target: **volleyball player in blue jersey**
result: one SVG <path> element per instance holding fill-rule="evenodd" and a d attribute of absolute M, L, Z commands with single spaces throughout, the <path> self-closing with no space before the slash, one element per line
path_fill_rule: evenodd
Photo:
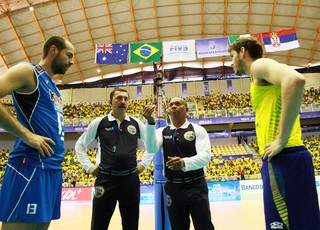
<path fill-rule="evenodd" d="M 64 74 L 73 63 L 74 47 L 70 42 L 61 37 L 53 36 L 46 41 L 43 47 L 43 55 L 39 64 L 21 63 L 7 70 L 0 78 L 0 99 L 11 93 L 15 108 L 17 119 L 15 119 L 0 102 L 0 126 L 17 138 L 13 149 L 9 156 L 2 184 L 0 195 L 0 221 L 2 221 L 2 229 L 48 229 L 51 220 L 60 218 L 61 191 L 62 181 L 62 169 L 61 164 L 64 157 L 64 134 L 62 102 L 59 91 L 52 79 L 55 74 Z"/>

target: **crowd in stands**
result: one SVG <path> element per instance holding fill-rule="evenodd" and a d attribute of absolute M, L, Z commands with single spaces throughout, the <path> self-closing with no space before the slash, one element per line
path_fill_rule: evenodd
<path fill-rule="evenodd" d="M 212 159 L 207 167 L 206 177 L 207 181 L 221 181 L 238 180 L 260 178 L 261 165 L 253 160 L 252 154 L 247 154 L 246 151 L 242 145 L 233 144 L 231 145 L 212 146 Z M 73 149 L 67 149 L 64 160 L 62 164 L 64 186 L 93 186 L 95 179 L 94 177 L 85 172 L 76 155 Z M 304 137 L 303 141 L 305 145 L 309 150 L 313 158 L 315 170 L 320 170 L 320 136 L 318 137 L 312 135 Z M 154 167 L 152 162 L 147 169 L 142 173 L 140 175 L 141 184 L 153 184 L 153 171 Z M 0 184 L 2 179 L 10 150 L 3 149 L 0 158 Z M 87 151 L 89 158 L 94 164 L 97 149 L 94 148 Z M 137 158 L 138 162 L 141 160 L 145 150 L 137 150 Z M 253 139 L 249 145 L 257 150 L 257 143 Z"/>
<path fill-rule="evenodd" d="M 303 142 L 306 147 L 307 147 L 313 158 L 313 165 L 314 163 L 315 170 L 320 170 L 320 136 L 318 137 L 311 135 L 312 136 L 307 136 L 303 138 Z"/>
<path fill-rule="evenodd" d="M 319 104 L 320 102 L 320 86 L 318 89 L 313 87 L 308 88 L 310 89 L 304 89 L 304 97 L 303 104 L 312 104 L 310 103 Z"/>
<path fill-rule="evenodd" d="M 250 99 L 250 93 L 235 93 L 223 94 L 211 92 L 209 96 L 191 96 L 184 98 L 188 102 L 192 102 L 197 104 L 198 111 L 197 118 L 208 117 L 215 117 L 243 115 L 251 115 L 246 113 L 252 112 L 252 107 Z M 65 126 L 76 126 L 80 125 L 84 126 L 90 123 L 93 118 L 101 116 L 107 115 L 111 108 L 110 104 L 107 102 L 100 102 L 90 103 L 82 102 L 73 105 L 71 104 L 64 104 L 64 110 Z M 128 106 L 128 114 L 136 117 L 141 118 L 140 111 L 147 105 L 155 103 L 152 98 L 144 98 L 146 99 L 134 100 L 130 100 Z M 314 104 L 320 104 L 320 87 L 318 88 L 311 87 L 304 90 L 304 94 L 303 105 Z M 14 107 L 12 101 L 8 100 L 2 101 L 15 116 Z M 169 98 L 165 98 L 164 101 L 165 105 L 169 100 Z"/>
<path fill-rule="evenodd" d="M 10 151 L 8 148 L 6 151 L 4 148 L 0 154 L 0 185 L 4 174 L 4 172 L 5 168 L 8 161 L 8 158 Z"/>

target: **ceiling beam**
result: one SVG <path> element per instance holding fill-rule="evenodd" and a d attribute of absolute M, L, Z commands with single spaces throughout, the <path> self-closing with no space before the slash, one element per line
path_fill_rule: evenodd
<path fill-rule="evenodd" d="M 44 43 L 46 40 L 44 34 L 38 19 L 35 13 L 35 11 L 32 11 L 32 14 L 35 21 L 39 30 L 41 36 Z"/>
<path fill-rule="evenodd" d="M 5 14 L 6 13 L 10 12 L 10 2 L 11 4 L 10 0 L 5 0 L 7 1 L 0 2 L 1 13 Z"/>
<path fill-rule="evenodd" d="M 135 21 L 134 12 L 132 1 L 133 0 L 130 0 L 130 11 L 132 19 L 134 33 L 135 37 L 135 41 L 138 42 L 139 42 L 137 29 Z M 143 66 L 141 63 L 140 68 L 141 68 L 142 80 L 144 79 L 144 73 Z"/>
<path fill-rule="evenodd" d="M 62 26 L 64 30 L 66 36 L 69 41 L 70 41 L 71 43 L 70 38 L 68 34 L 62 14 L 58 3 L 57 0 L 54 1 L 54 2 L 58 11 L 61 22 L 62 22 Z M 77 69 L 79 76 L 80 76 L 80 80 L 81 80 L 83 84 L 84 82 L 84 78 L 82 73 L 80 69 L 80 67 L 76 58 L 76 56 L 74 56 L 73 60 Z M 62 80 L 62 85 L 64 84 Z"/>
<path fill-rule="evenodd" d="M 113 42 L 116 43 L 117 43 L 116 37 L 113 25 L 111 14 L 108 3 L 108 0 L 105 0 L 105 4 L 108 15 L 109 22 L 113 38 Z M 123 68 L 123 67 L 120 63 L 119 67 L 122 78 L 124 77 Z"/>
<path fill-rule="evenodd" d="M 113 25 L 111 15 L 111 13 L 109 9 L 108 0 L 105 0 L 105 4 L 108 15 L 108 17 L 109 21 L 112 34 L 113 38 L 113 42 L 116 43 L 116 41 L 117 43 L 116 38 Z"/>
<path fill-rule="evenodd" d="M 178 19 L 179 35 L 179 40 L 182 40 L 182 32 L 181 17 L 181 4 L 180 0 L 178 0 L 177 6 L 178 14 Z M 182 60 L 181 65 L 182 63 L 182 76 L 184 80 L 184 75 L 183 64 L 184 64 Z"/>
<path fill-rule="evenodd" d="M 248 9 L 248 17 L 246 27 L 246 34 L 250 33 L 250 28 L 249 30 L 251 18 L 252 1 L 253 0 L 249 0 Z"/>
<path fill-rule="evenodd" d="M 312 63 L 314 54 L 316 50 L 320 35 L 320 26 L 318 26 L 316 33 L 316 37 L 314 41 L 313 47 L 309 58 L 309 63 Z"/>
<path fill-rule="evenodd" d="M 228 0 L 224 0 L 224 15 L 223 34 L 224 37 L 227 36 L 227 24 L 228 8 Z M 222 65 L 224 69 L 225 60 L 225 58 L 223 55 L 221 58 Z M 224 72 L 223 75 L 222 77 L 224 77 Z"/>
<path fill-rule="evenodd" d="M 0 52 L 0 58 L 3 63 L 8 70 L 9 68 L 9 67 L 4 58 L 2 54 Z"/>
<path fill-rule="evenodd" d="M 130 10 L 132 21 L 134 34 L 135 36 L 135 40 L 136 42 L 140 41 L 138 39 L 138 35 L 135 21 L 134 12 L 133 6 L 132 4 L 132 0 L 130 0 Z"/>
<path fill-rule="evenodd" d="M 178 13 L 177 11 L 178 15 L 178 19 L 179 33 L 179 39 L 182 40 L 182 33 L 181 18 L 181 13 L 180 4 L 180 0 L 178 0 L 177 9 L 178 7 Z"/>
<path fill-rule="evenodd" d="M 271 15 L 271 19 L 269 27 L 269 31 L 271 32 L 273 28 L 273 25 L 275 16 L 275 12 L 277 3 L 276 0 L 274 0 L 273 5 L 272 13 Z M 265 57 L 269 57 L 268 56 L 267 52 L 264 53 Z"/>
<path fill-rule="evenodd" d="M 269 27 L 269 31 L 271 32 L 273 28 L 274 20 L 275 16 L 275 12 L 277 3 L 277 0 L 274 0 L 273 5 L 272 13 L 271 18 L 270 24 Z"/>
<path fill-rule="evenodd" d="M 300 0 L 297 11 L 294 24 L 294 27 L 295 29 L 298 23 L 301 9 L 302 5 L 302 0 Z M 290 58 L 291 54 L 291 50 L 288 50 L 287 56 L 286 59 L 286 63 L 288 66 Z"/>
<path fill-rule="evenodd" d="M 157 35 L 157 40 L 160 41 L 160 37 L 159 26 L 158 18 L 159 20 L 157 12 L 157 0 L 153 0 L 153 7 L 155 18 L 156 27 Z"/>
<path fill-rule="evenodd" d="M 8 13 L 5 14 L 13 31 L 22 49 L 22 50 L 26 57 L 29 63 L 30 61 L 31 63 L 30 58 L 25 49 L 15 27 L 14 26 L 12 21 Z"/>
<path fill-rule="evenodd" d="M 95 50 L 95 45 L 92 34 L 90 26 L 88 20 L 87 13 L 86 15 L 85 7 L 83 3 L 83 0 L 80 0 L 82 10 L 85 20 L 88 30 L 89 34 L 92 47 L 93 50 Z M 102 69 L 100 64 L 97 64 L 100 71 L 101 72 L 99 72 L 102 79 L 104 78 L 103 76 Z"/>
<path fill-rule="evenodd" d="M 201 3 L 201 37 L 204 38 L 204 20 L 205 22 L 204 15 L 204 0 L 202 0 Z"/>
<path fill-rule="evenodd" d="M 224 0 L 224 23 L 223 36 L 227 36 L 227 23 L 228 7 L 228 0 Z"/>

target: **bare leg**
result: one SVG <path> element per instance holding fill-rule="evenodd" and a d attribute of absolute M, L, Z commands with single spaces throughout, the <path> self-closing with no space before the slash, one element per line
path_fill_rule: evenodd
<path fill-rule="evenodd" d="M 50 223 L 16 223 L 6 222 L 2 222 L 2 226 L 1 230 L 47 230 L 49 227 Z"/>

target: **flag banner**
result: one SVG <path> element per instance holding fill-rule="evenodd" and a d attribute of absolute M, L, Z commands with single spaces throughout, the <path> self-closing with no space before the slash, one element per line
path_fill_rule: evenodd
<path fill-rule="evenodd" d="M 220 38 L 212 38 L 206 39 L 196 40 L 196 45 L 197 57 L 199 58 L 203 58 L 212 57 L 229 55 L 230 54 L 228 51 L 229 46 L 228 37 L 224 37 Z"/>
<path fill-rule="evenodd" d="M 265 47 L 266 52 L 272 52 L 288 50 L 294 49 L 300 47 L 296 34 L 296 32 L 294 28 L 289 29 L 270 32 L 266 32 L 262 33 L 262 35 Z"/>
<path fill-rule="evenodd" d="M 184 98 L 188 96 L 187 89 L 187 83 L 183 83 L 181 84 L 182 88 L 182 97 Z"/>
<path fill-rule="evenodd" d="M 232 93 L 232 80 L 228 79 L 227 82 L 228 93 Z"/>
<path fill-rule="evenodd" d="M 163 42 L 163 61 L 166 62 L 172 62 L 191 61 L 196 60 L 195 49 L 195 40 L 183 40 L 181 41 Z"/>
<path fill-rule="evenodd" d="M 95 63 L 100 64 L 123 64 L 127 63 L 128 48 L 128 44 L 96 44 L 96 48 Z"/>
<path fill-rule="evenodd" d="M 204 94 L 205 96 L 209 96 L 210 92 L 209 91 L 209 82 L 205 81 L 207 82 L 204 82 Z"/>
<path fill-rule="evenodd" d="M 259 41 L 261 44 L 262 42 L 262 40 L 261 33 L 257 33 L 253 34 L 249 34 L 237 35 L 233 35 L 228 37 L 229 39 L 229 43 L 231 44 L 237 39 L 241 37 L 253 37 Z"/>
<path fill-rule="evenodd" d="M 138 100 L 142 99 L 142 87 L 143 86 L 139 85 L 137 87 L 137 99 L 140 99 Z"/>
<path fill-rule="evenodd" d="M 134 43 L 130 44 L 130 63 L 149 62 L 160 62 L 161 57 L 162 53 L 162 42 L 155 42 L 153 43 Z"/>

